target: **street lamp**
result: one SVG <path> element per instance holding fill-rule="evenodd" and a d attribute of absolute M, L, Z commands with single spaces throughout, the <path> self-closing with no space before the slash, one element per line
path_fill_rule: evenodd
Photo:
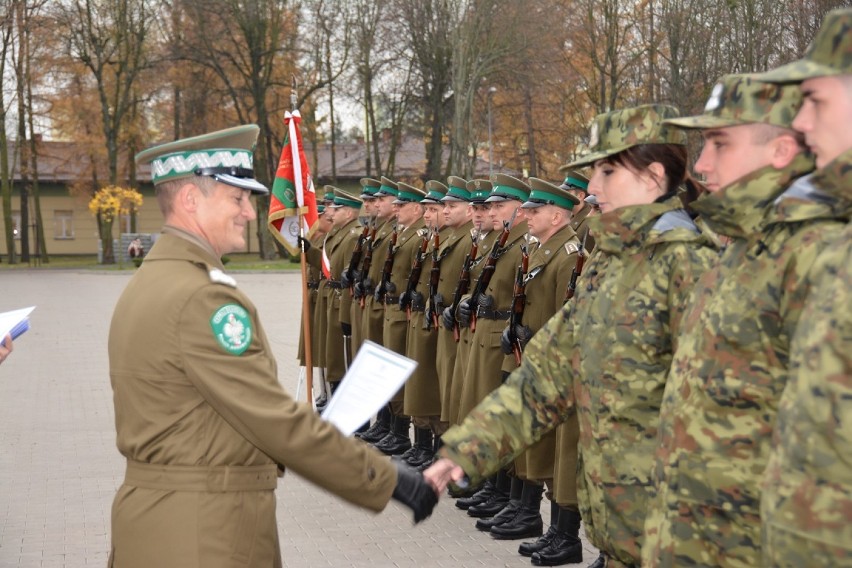
<path fill-rule="evenodd" d="M 498 90 L 493 86 L 488 89 L 487 98 L 487 110 L 488 132 L 488 149 L 489 171 L 489 180 L 493 174 L 493 157 L 492 134 L 492 118 L 491 103 L 492 95 Z"/>

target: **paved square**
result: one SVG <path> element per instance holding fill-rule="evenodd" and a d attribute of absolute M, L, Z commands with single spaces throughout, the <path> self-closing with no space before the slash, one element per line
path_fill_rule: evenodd
<path fill-rule="evenodd" d="M 123 479 L 124 463 L 115 446 L 112 394 L 108 378 L 107 337 L 113 305 L 132 274 L 128 273 L 45 269 L 36 271 L 0 271 L 0 312 L 36 304 L 30 331 L 16 342 L 14 354 L 0 367 L 0 567 L 68 567 L 105 566 L 109 552 L 110 508 L 114 492 Z M 360 511 L 289 473 L 280 482 L 277 490 L 279 527 L 284 565 L 298 568 L 340 567 L 481 566 L 530 567 L 530 560 L 517 555 L 518 541 L 495 541 L 474 528 L 474 521 L 453 506 L 453 500 L 444 498 L 431 518 L 414 528 L 408 511 L 394 502 L 380 516 Z M 300 309 L 299 275 L 295 273 L 235 273 L 238 283 L 256 303 L 279 364 L 280 380 L 287 391 L 295 392 L 298 375 L 296 354 Z M 584 540 L 584 566 L 596 560 L 597 552 Z M 541 507 L 547 523 L 549 507 L 546 500 Z"/>

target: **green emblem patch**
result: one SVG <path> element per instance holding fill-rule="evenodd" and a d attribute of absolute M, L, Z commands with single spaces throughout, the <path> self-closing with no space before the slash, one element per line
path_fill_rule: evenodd
<path fill-rule="evenodd" d="M 239 355 L 246 351 L 252 341 L 252 324 L 247 311 L 241 306 L 237 304 L 227 304 L 220 307 L 212 316 L 210 322 L 213 333 L 221 347 L 233 355 Z"/>

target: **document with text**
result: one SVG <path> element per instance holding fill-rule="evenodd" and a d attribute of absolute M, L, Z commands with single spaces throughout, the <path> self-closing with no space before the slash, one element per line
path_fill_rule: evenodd
<path fill-rule="evenodd" d="M 370 341 L 365 341 L 360 348 L 348 371 L 322 414 L 323 418 L 332 423 L 346 435 L 350 435 L 359 427 L 370 420 L 393 396 L 405 383 L 417 366 L 416 362 Z"/>

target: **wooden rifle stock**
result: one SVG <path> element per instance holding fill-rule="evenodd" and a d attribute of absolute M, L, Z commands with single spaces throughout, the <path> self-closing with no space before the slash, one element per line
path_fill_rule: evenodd
<path fill-rule="evenodd" d="M 416 291 L 416 287 L 422 273 L 423 262 L 425 258 L 426 252 L 430 238 L 429 232 L 426 232 L 422 237 L 421 245 L 418 254 L 416 254 L 408 280 L 406 290 L 402 302 L 406 312 L 407 319 L 410 321 L 411 317 L 411 312 L 412 294 Z"/>
<path fill-rule="evenodd" d="M 513 302 L 509 322 L 509 333 L 512 340 L 512 350 L 517 364 L 520 365 L 522 349 L 520 339 L 517 335 L 516 330 L 518 326 L 522 325 L 523 315 L 525 310 L 526 296 L 525 292 L 526 282 L 526 275 L 528 271 L 529 256 L 527 246 L 522 246 L 522 262 L 518 269 L 513 294 Z"/>
<path fill-rule="evenodd" d="M 582 273 L 586 258 L 588 257 L 585 247 L 586 240 L 590 231 L 587 229 L 581 242 L 578 252 L 578 259 L 572 271 L 572 275 L 567 288 L 564 303 L 567 303 L 570 299 L 574 297 L 578 278 Z"/>

